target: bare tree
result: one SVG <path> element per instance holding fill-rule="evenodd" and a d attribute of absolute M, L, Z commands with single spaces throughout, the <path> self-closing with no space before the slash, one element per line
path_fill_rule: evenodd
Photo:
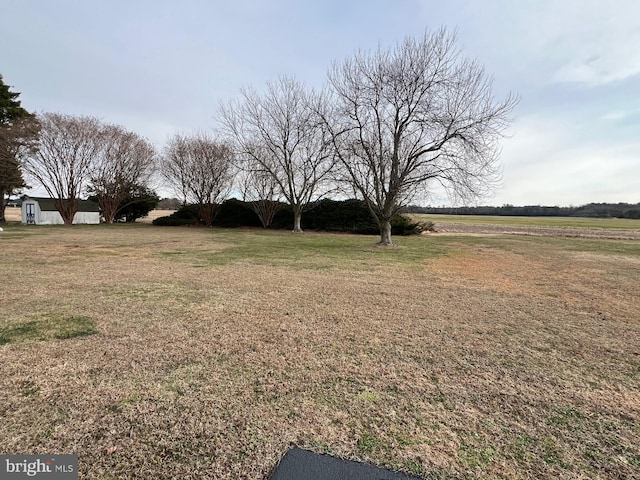
<path fill-rule="evenodd" d="M 40 127 L 39 148 L 26 157 L 23 162 L 24 169 L 28 176 L 37 181 L 55 201 L 56 207 L 60 213 L 65 224 L 71 225 L 78 208 L 78 201 L 86 190 L 87 184 L 95 166 L 95 162 L 101 147 L 102 130 L 100 122 L 96 118 L 83 116 L 73 116 L 54 113 L 44 113 L 38 117 Z"/>
<path fill-rule="evenodd" d="M 197 205 L 199 214 L 204 224 L 208 226 L 212 225 L 218 210 L 219 205 L 229 193 L 233 184 L 233 167 L 234 159 L 232 150 L 229 145 L 218 141 L 205 134 L 199 134 L 192 137 L 176 134 L 168 143 L 165 148 L 162 160 L 162 172 L 167 181 L 171 184 L 185 203 L 193 203 Z"/>
<path fill-rule="evenodd" d="M 509 116 L 518 100 L 511 95 L 497 103 L 492 96 L 492 82 L 478 63 L 461 58 L 454 35 L 442 29 L 418 39 L 408 38 L 394 49 L 356 54 L 342 63 L 335 63 L 329 73 L 330 91 L 334 98 L 334 110 L 321 113 L 332 133 L 334 144 L 346 177 L 355 191 L 363 198 L 380 226 L 380 245 L 392 245 L 390 219 L 422 188 L 428 189 L 439 183 L 453 196 L 472 198 L 485 194 L 499 178 L 498 155 L 498 141 L 510 122 Z"/>
<path fill-rule="evenodd" d="M 113 222 L 124 200 L 131 196 L 132 192 L 142 186 L 146 186 L 153 172 L 155 151 L 151 143 L 137 134 L 129 131 L 118 125 L 105 125 L 102 130 L 101 145 L 94 174 L 91 179 L 91 192 L 96 196 L 106 223 Z"/>
<path fill-rule="evenodd" d="M 282 77 L 273 83 L 268 83 L 266 92 L 263 96 L 250 89 L 241 89 L 242 100 L 221 106 L 221 115 L 223 130 L 234 142 L 239 154 L 248 164 L 247 170 L 254 170 L 270 175 L 275 181 L 281 194 L 292 207 L 294 214 L 294 232 L 302 232 L 301 221 L 302 213 L 314 201 L 326 194 L 329 190 L 330 174 L 335 164 L 335 157 L 329 132 L 312 107 L 312 103 L 320 101 L 307 91 L 303 84 L 293 79 Z"/>
<path fill-rule="evenodd" d="M 280 191 L 277 183 L 275 179 L 269 172 L 259 169 L 253 169 L 243 173 L 241 177 L 240 186 L 242 190 L 243 201 L 249 202 L 252 209 L 259 218 L 264 228 L 267 228 L 272 223 L 275 216 L 282 208 L 283 204 L 280 200 Z"/>

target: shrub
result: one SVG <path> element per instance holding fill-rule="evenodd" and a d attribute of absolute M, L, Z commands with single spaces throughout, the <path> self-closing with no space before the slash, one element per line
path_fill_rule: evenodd
<path fill-rule="evenodd" d="M 302 229 L 309 230 L 375 235 L 381 233 L 378 226 L 365 203 L 360 200 L 352 199 L 341 201 L 326 199 L 317 202 L 302 215 Z M 214 221 L 214 226 L 223 227 L 262 227 L 258 216 L 251 208 L 250 203 L 235 199 L 229 199 L 222 203 L 219 211 Z M 202 224 L 199 218 L 197 206 L 191 205 L 181 208 L 169 216 L 157 218 L 153 221 L 153 225 L 168 226 L 177 226 Z M 395 215 L 392 220 L 392 235 L 410 235 L 419 234 L 425 231 L 433 231 L 433 222 L 421 222 L 413 223 L 409 218 L 402 215 Z M 269 229 L 292 229 L 293 213 L 291 206 L 285 205 L 277 212 Z"/>
<path fill-rule="evenodd" d="M 238 227 L 261 227 L 262 225 L 257 215 L 251 208 L 249 203 L 234 198 L 225 201 L 221 204 L 220 209 L 214 221 L 214 225 L 221 227 L 233 228 Z"/>
<path fill-rule="evenodd" d="M 410 235 L 419 235 L 427 231 L 435 232 L 435 224 L 429 221 L 423 222 L 412 222 L 408 217 L 401 215 L 396 215 L 392 220 L 392 234 L 405 236 Z"/>
<path fill-rule="evenodd" d="M 188 205 L 182 207 L 169 216 L 160 217 L 153 220 L 153 225 L 166 226 L 175 226 L 196 225 L 201 224 L 200 217 L 198 213 L 198 209 L 196 205 Z"/>
<path fill-rule="evenodd" d="M 316 203 L 313 208 L 304 214 L 302 218 L 303 228 L 325 231 L 336 231 L 365 234 L 374 234 L 380 232 L 366 205 L 363 201 L 353 199 L 342 201 L 337 201 L 328 199 L 324 199 Z"/>

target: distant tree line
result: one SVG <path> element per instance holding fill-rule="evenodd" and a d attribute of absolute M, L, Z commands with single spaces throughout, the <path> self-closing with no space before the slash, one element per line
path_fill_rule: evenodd
<path fill-rule="evenodd" d="M 548 217 L 558 216 L 569 217 L 586 217 L 619 218 L 640 219 L 640 203 L 635 204 L 623 203 L 590 203 L 585 205 L 564 207 L 552 206 L 522 206 L 504 205 L 499 207 L 491 206 L 459 207 L 426 207 L 411 205 L 405 208 L 403 212 L 410 213 L 468 215 L 513 216 L 525 216 Z"/>

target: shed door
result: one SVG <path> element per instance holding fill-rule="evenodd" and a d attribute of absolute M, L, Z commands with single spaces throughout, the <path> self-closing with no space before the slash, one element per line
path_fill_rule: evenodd
<path fill-rule="evenodd" d="M 26 203 L 26 223 L 29 224 L 34 224 L 36 223 L 35 218 L 35 204 L 30 203 Z"/>

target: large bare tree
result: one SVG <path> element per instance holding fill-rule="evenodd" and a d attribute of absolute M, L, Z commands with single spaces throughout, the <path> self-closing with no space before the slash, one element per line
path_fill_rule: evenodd
<path fill-rule="evenodd" d="M 273 178 L 281 194 L 292 207 L 294 214 L 293 232 L 302 232 L 301 221 L 303 211 L 329 191 L 330 175 L 335 163 L 331 139 L 327 128 L 312 107 L 313 103 L 318 101 L 313 94 L 307 91 L 302 83 L 292 78 L 281 77 L 275 82 L 269 82 L 263 96 L 248 87 L 241 90 L 241 100 L 223 105 L 220 110 L 223 130 L 233 141 L 240 157 L 245 161 L 245 170 L 263 172 Z"/>
<path fill-rule="evenodd" d="M 165 178 L 185 203 L 192 203 L 197 205 L 199 214 L 204 224 L 208 226 L 212 225 L 220 204 L 228 195 L 233 185 L 234 156 L 231 147 L 225 143 L 221 142 L 206 134 L 201 133 L 194 136 L 189 136 L 177 134 L 170 139 L 164 151 L 161 169 Z"/>
<path fill-rule="evenodd" d="M 105 125 L 102 130 L 101 144 L 94 172 L 91 177 L 91 193 L 96 196 L 106 223 L 112 223 L 118 212 L 123 206 L 123 201 L 131 196 L 132 192 L 147 185 L 153 172 L 155 156 L 155 151 L 153 146 L 149 141 L 137 134 L 117 125 Z"/>
<path fill-rule="evenodd" d="M 373 52 L 358 52 L 343 62 L 334 64 L 329 73 L 329 89 L 333 99 L 333 109 L 322 112 L 326 124 L 330 129 L 343 172 L 353 188 L 365 201 L 380 226 L 380 245 L 392 245 L 390 219 L 422 189 L 428 190 L 438 184 L 444 187 L 450 195 L 466 198 L 482 196 L 499 180 L 498 142 L 510 121 L 509 116 L 518 99 L 510 95 L 502 101 L 494 100 L 491 81 L 478 63 L 463 58 L 457 48 L 455 35 L 441 29 L 417 39 L 407 38 L 394 49 L 379 48 Z"/>
<path fill-rule="evenodd" d="M 27 156 L 23 162 L 25 172 L 45 189 L 50 196 L 55 199 L 55 204 L 66 226 L 72 224 L 78 208 L 78 201 L 85 192 L 90 177 L 94 170 L 96 160 L 103 143 L 102 126 L 98 119 L 93 117 L 64 115 L 56 113 L 44 113 L 38 117 L 40 130 L 38 150 Z"/>

